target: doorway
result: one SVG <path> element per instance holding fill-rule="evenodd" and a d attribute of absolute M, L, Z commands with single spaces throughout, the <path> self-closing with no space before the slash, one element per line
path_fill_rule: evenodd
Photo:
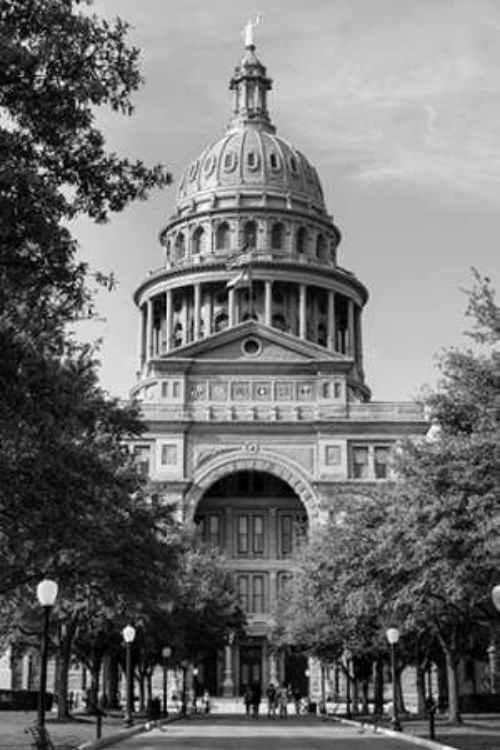
<path fill-rule="evenodd" d="M 240 653 L 240 681 L 239 690 L 240 694 L 244 693 L 245 688 L 255 682 L 262 684 L 262 646 L 257 644 L 247 645 L 242 644 L 239 649 Z"/>

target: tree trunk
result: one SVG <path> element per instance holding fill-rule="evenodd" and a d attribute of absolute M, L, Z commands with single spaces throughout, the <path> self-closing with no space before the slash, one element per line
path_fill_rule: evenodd
<path fill-rule="evenodd" d="M 59 635 L 59 644 L 56 665 L 57 706 L 59 720 L 68 718 L 69 714 L 68 705 L 68 693 L 69 671 L 71 659 L 73 643 L 77 628 L 79 618 L 75 618 L 60 628 Z"/>
<path fill-rule="evenodd" d="M 417 712 L 419 717 L 425 717 L 426 710 L 425 707 L 426 694 L 425 693 L 425 677 L 426 673 L 423 665 L 421 662 L 417 662 L 416 669 L 416 678 L 417 700 Z"/>
<path fill-rule="evenodd" d="M 141 671 L 139 674 L 139 692 L 140 704 L 139 709 L 142 713 L 145 709 L 145 680 L 144 673 Z"/>
<path fill-rule="evenodd" d="M 359 681 L 355 675 L 352 684 L 352 711 L 353 715 L 357 715 L 359 712 Z"/>
<path fill-rule="evenodd" d="M 369 680 L 366 678 L 362 680 L 362 712 L 365 716 L 369 714 Z"/>
<path fill-rule="evenodd" d="M 383 715 L 384 699 L 383 660 L 379 657 L 375 663 L 375 671 L 374 694 L 374 715 L 379 716 Z"/>
<path fill-rule="evenodd" d="M 404 695 L 402 685 L 402 678 L 403 668 L 396 669 L 396 690 L 397 710 L 399 715 L 406 713 L 406 710 L 404 700 Z"/>
<path fill-rule="evenodd" d="M 437 671 L 438 693 L 438 707 L 441 712 L 445 711 L 448 705 L 448 689 L 446 673 L 446 668 L 441 661 L 436 665 Z"/>
<path fill-rule="evenodd" d="M 92 660 L 90 672 L 91 672 L 91 682 L 89 692 L 89 704 L 86 711 L 90 714 L 94 714 L 99 704 L 99 690 L 100 674 L 102 662 L 102 658 L 101 655 L 95 655 Z"/>
<path fill-rule="evenodd" d="M 103 690 L 106 696 L 108 703 L 108 707 L 112 709 L 119 709 L 119 703 L 118 689 L 119 683 L 119 674 L 118 661 L 116 655 L 112 654 L 105 657 L 104 664 L 103 686 Z"/>
<path fill-rule="evenodd" d="M 446 669 L 448 688 L 448 704 L 449 720 L 451 724 L 461 724 L 462 720 L 460 715 L 459 704 L 458 682 L 457 671 L 457 664 L 456 659 L 450 649 L 444 646 L 444 650 L 446 662 Z"/>

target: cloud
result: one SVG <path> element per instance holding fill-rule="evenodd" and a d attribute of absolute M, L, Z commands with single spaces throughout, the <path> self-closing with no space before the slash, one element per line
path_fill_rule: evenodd
<path fill-rule="evenodd" d="M 343 163 L 349 178 L 365 181 L 397 179 L 454 191 L 462 191 L 497 200 L 500 185 L 500 81 L 495 73 L 500 67 L 500 5 L 487 2 L 466 3 L 457 1 L 444 3 L 418 3 L 418 17 L 410 10 L 391 19 L 382 14 L 377 18 L 356 12 L 357 34 L 342 34 L 345 28 L 335 30 L 328 52 L 309 59 L 305 72 L 297 65 L 294 82 L 301 89 L 299 94 L 289 88 L 284 91 L 283 120 L 289 122 L 297 100 L 301 100 L 301 109 L 295 116 L 295 131 L 305 143 L 314 141 L 323 163 Z M 386 9 L 409 8 L 408 3 L 395 4 L 381 3 Z M 313 87 L 306 80 L 315 82 Z"/>

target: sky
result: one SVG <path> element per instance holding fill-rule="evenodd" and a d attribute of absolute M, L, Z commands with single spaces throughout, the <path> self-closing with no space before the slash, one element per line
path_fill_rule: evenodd
<path fill-rule="evenodd" d="M 99 291 L 96 298 L 99 320 L 78 323 L 77 336 L 100 341 L 101 383 L 111 395 L 126 397 L 135 381 L 138 319 L 132 296 L 140 281 L 163 263 L 158 236 L 174 209 L 176 187 L 185 168 L 209 143 L 223 135 L 231 111 L 228 82 L 243 53 L 242 30 L 247 20 L 263 14 L 255 32 L 256 52 L 274 82 L 268 108 L 279 135 L 303 152 L 318 171 L 324 189 L 327 206 L 343 236 L 339 251 L 339 264 L 355 273 L 371 293 L 362 320 L 366 380 L 376 401 L 396 401 L 416 398 L 423 386 L 436 384 L 438 355 L 443 348 L 471 345 L 464 332 L 471 329 L 464 290 L 472 286 L 471 266 L 490 277 L 498 290 L 500 277 L 500 8 L 499 0 L 307 0 L 94 0 L 94 12 L 111 19 L 118 15 L 131 23 L 130 41 L 141 49 L 142 89 L 134 96 L 135 112 L 130 118 L 99 110 L 96 117 L 112 151 L 151 163 L 163 163 L 173 174 L 174 184 L 114 216 L 105 227 L 80 218 L 73 229 L 80 243 L 80 256 L 94 271 L 113 272 L 119 283 L 113 292 Z"/>

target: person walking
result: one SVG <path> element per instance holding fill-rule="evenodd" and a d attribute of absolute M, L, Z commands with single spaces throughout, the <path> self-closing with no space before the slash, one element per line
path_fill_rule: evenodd
<path fill-rule="evenodd" d="M 253 718 L 257 719 L 259 714 L 259 709 L 262 698 L 262 691 L 261 686 L 259 682 L 255 681 L 252 685 L 251 690 L 251 698 L 252 714 Z"/>
<path fill-rule="evenodd" d="M 246 685 L 244 689 L 243 700 L 245 705 L 246 715 L 249 718 L 251 713 L 252 699 L 252 691 L 249 685 Z"/>
<path fill-rule="evenodd" d="M 273 683 L 270 683 L 266 692 L 268 705 L 268 718 L 276 719 L 277 697 L 277 692 L 275 687 Z"/>
<path fill-rule="evenodd" d="M 289 699 L 287 686 L 284 683 L 280 688 L 278 692 L 279 718 L 282 719 L 286 719 L 288 716 L 288 699 Z"/>

